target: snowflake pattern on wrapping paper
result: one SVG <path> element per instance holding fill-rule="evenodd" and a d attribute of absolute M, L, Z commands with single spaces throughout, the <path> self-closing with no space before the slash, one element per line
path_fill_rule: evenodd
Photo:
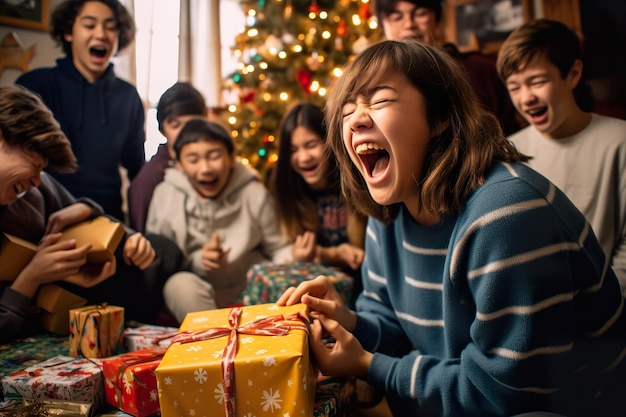
<path fill-rule="evenodd" d="M 202 350 L 202 347 L 198 345 L 191 345 L 186 349 L 188 353 L 189 352 L 197 352 Z"/>
<path fill-rule="evenodd" d="M 164 381 L 166 385 L 172 385 L 172 378 L 168 376 L 164 378 Z"/>
<path fill-rule="evenodd" d="M 197 383 L 202 384 L 208 380 L 207 372 L 204 368 L 200 368 L 194 371 L 194 379 Z"/>
<path fill-rule="evenodd" d="M 280 397 L 280 390 L 273 391 L 270 387 L 269 392 L 264 390 L 263 393 L 263 401 L 260 402 L 263 407 L 263 411 L 270 409 L 273 414 L 274 408 L 281 409 L 280 403 L 283 401 Z"/>
<path fill-rule="evenodd" d="M 277 362 L 274 356 L 272 355 L 270 355 L 263 360 L 263 366 L 268 367 L 274 366 L 278 366 Z"/>
<path fill-rule="evenodd" d="M 149 395 L 150 397 L 150 401 L 153 402 L 158 400 L 158 392 L 155 390 L 151 390 Z"/>
<path fill-rule="evenodd" d="M 206 317 L 201 316 L 201 317 L 194 318 L 191 322 L 194 323 L 203 323 L 208 321 L 208 318 Z"/>
<path fill-rule="evenodd" d="M 222 383 L 219 383 L 213 392 L 215 393 L 214 398 L 216 399 L 219 404 L 223 404 L 225 400 L 225 392 Z"/>
<path fill-rule="evenodd" d="M 128 373 L 124 373 L 123 377 L 122 378 L 122 382 L 126 393 L 129 394 L 132 392 L 132 382 L 129 380 Z"/>

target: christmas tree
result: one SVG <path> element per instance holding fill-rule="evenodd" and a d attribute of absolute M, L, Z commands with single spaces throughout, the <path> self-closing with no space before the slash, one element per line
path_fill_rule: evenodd
<path fill-rule="evenodd" d="M 238 98 L 222 115 L 225 123 L 229 126 L 243 162 L 254 167 L 263 175 L 277 159 L 277 137 L 281 118 L 294 102 L 307 101 L 323 106 L 328 88 L 334 78 L 341 74 L 343 66 L 354 56 L 371 44 L 377 35 L 377 23 L 368 0 L 240 0 L 246 19 L 246 24 L 243 32 L 236 37 L 232 52 L 239 60 L 238 69 L 225 80 L 225 87 L 229 96 Z"/>

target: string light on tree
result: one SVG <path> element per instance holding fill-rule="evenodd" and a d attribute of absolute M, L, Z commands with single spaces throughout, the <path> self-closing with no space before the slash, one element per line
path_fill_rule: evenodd
<path fill-rule="evenodd" d="M 278 128 L 282 117 L 293 103 L 300 101 L 309 101 L 324 107 L 327 91 L 333 79 L 341 74 L 341 68 L 356 53 L 375 41 L 377 33 L 377 23 L 368 0 L 239 0 L 247 19 L 245 26 L 236 38 L 232 53 L 239 61 L 238 69 L 224 81 L 224 95 L 229 111 L 222 114 L 225 123 L 229 125 L 236 140 L 237 150 L 243 161 L 250 164 L 262 174 L 277 160 L 277 144 Z M 284 18 L 266 18 L 279 15 Z"/>

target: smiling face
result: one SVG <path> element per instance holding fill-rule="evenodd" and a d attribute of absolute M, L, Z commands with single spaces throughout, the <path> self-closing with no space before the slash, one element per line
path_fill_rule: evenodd
<path fill-rule="evenodd" d="M 119 33 L 116 20 L 113 11 L 105 4 L 99 1 L 86 1 L 74 21 L 71 33 L 65 35 L 65 40 L 71 44 L 73 62 L 77 69 L 91 84 L 101 77 L 109 64 L 111 58 L 118 48 Z"/>
<path fill-rule="evenodd" d="M 380 205 L 388 205 L 403 202 L 416 219 L 419 215 L 416 208 L 419 197 L 417 184 L 421 179 L 431 137 L 430 129 L 427 119 L 427 109 L 423 95 L 402 75 L 387 71 L 375 85 L 369 86 L 369 92 L 363 92 L 343 106 L 343 138 L 346 149 L 353 162 L 365 180 L 373 200 Z"/>
<path fill-rule="evenodd" d="M 392 40 L 415 39 L 430 44 L 434 44 L 434 32 L 437 25 L 436 12 L 430 8 L 418 6 L 410 2 L 401 0 L 394 3 L 394 11 L 383 17 L 382 22 L 384 32 L 387 39 Z"/>
<path fill-rule="evenodd" d="M 579 129 L 579 111 L 575 101 L 573 91 L 580 79 L 582 71 L 582 63 L 577 60 L 568 74 L 562 79 L 559 69 L 543 54 L 539 54 L 526 65 L 506 78 L 506 85 L 513 103 L 517 110 L 527 121 L 547 138 L 560 138 L 572 135 Z"/>
<path fill-rule="evenodd" d="M 313 189 L 319 190 L 326 188 L 326 172 L 325 157 L 323 139 L 314 132 L 300 125 L 293 130 L 291 138 L 291 156 L 290 160 L 293 170 L 304 179 L 305 182 Z"/>
<path fill-rule="evenodd" d="M 40 154 L 33 152 L 26 152 L 22 147 L 9 145 L 2 137 L 0 132 L 0 176 L 3 180 L 0 189 L 0 205 L 5 205 L 18 197 L 18 195 L 40 184 L 40 177 L 41 171 L 46 167 L 46 161 Z"/>
<path fill-rule="evenodd" d="M 235 160 L 234 154 L 229 154 L 227 148 L 222 142 L 214 140 L 201 140 L 185 144 L 181 149 L 176 165 L 188 178 L 194 189 L 203 196 L 207 198 L 217 198 L 227 185 Z"/>

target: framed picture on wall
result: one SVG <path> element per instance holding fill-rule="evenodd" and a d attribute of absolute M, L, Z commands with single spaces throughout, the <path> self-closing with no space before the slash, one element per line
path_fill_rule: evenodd
<path fill-rule="evenodd" d="M 525 22 L 531 19 L 532 13 L 532 0 L 447 0 L 446 5 L 446 34 L 447 40 L 456 44 L 461 52 L 479 50 L 487 54 L 496 54 L 501 44 L 511 32 Z"/>
<path fill-rule="evenodd" d="M 50 0 L 0 0 L 0 24 L 19 28 L 43 31 L 47 31 L 49 27 L 50 13 Z"/>

